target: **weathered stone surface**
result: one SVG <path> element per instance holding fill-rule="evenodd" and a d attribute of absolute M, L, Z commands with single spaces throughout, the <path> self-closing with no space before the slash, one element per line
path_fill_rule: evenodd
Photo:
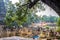
<path fill-rule="evenodd" d="M 40 0 L 55 10 L 60 17 L 60 0 Z M 41 1 L 39 0 L 35 0 L 32 2 L 30 2 L 29 7 L 30 8 L 34 6 L 38 1 Z"/>
<path fill-rule="evenodd" d="M 15 37 L 12 37 L 0 38 L 0 40 L 34 40 L 31 38 L 27 38 L 19 37 L 13 36 Z"/>

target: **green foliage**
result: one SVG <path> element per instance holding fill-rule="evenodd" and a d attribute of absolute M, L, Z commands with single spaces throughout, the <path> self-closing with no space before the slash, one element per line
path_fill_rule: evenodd
<path fill-rule="evenodd" d="M 34 13 L 30 13 L 28 16 L 27 21 L 28 24 L 30 24 L 34 22 L 35 23 L 39 22 L 40 21 L 39 17 L 35 14 Z"/>
<path fill-rule="evenodd" d="M 59 32 L 60 32 L 60 17 L 59 17 L 57 22 L 57 26 L 58 26 L 56 31 Z"/>
<path fill-rule="evenodd" d="M 57 22 L 57 26 L 60 27 L 60 17 L 59 17 Z"/>
<path fill-rule="evenodd" d="M 18 24 L 18 26 L 19 26 L 26 22 L 27 21 L 29 21 L 26 19 L 30 17 L 33 16 L 29 14 L 31 14 L 31 13 L 35 13 L 35 12 L 37 8 L 37 6 L 35 6 L 39 4 L 37 3 L 36 5 L 30 9 L 26 6 L 28 5 L 23 5 L 26 4 L 30 1 L 26 0 L 21 0 L 23 1 L 19 0 L 19 3 L 13 4 L 11 3 L 13 2 L 9 2 L 8 6 L 9 4 L 9 7 L 6 14 L 5 21 L 6 25 L 8 26 L 12 26 L 12 25 L 14 22 Z M 35 16 L 31 18 L 32 20 L 30 22 L 33 20 L 34 22 L 35 19 L 39 19 Z M 42 6 L 42 5 L 43 4 L 39 5 Z M 28 14 L 30 15 L 30 16 L 28 16 Z M 41 8 L 40 9 L 41 11 Z M 35 18 L 34 19 L 34 17 L 35 17 Z"/>
<path fill-rule="evenodd" d="M 53 16 L 49 16 L 43 15 L 41 18 L 42 21 L 54 23 L 55 22 L 57 22 L 58 17 Z"/>
<path fill-rule="evenodd" d="M 14 22 L 18 23 L 19 26 L 26 21 L 27 17 L 26 19 L 28 13 L 27 10 L 26 6 L 19 7 L 19 5 L 17 5 L 18 9 L 17 7 L 16 12 L 13 10 L 9 9 L 6 15 L 5 20 L 6 25 L 7 25 L 11 26 L 13 22 L 14 24 Z M 12 4 L 11 3 L 11 5 L 12 5 Z"/>
<path fill-rule="evenodd" d="M 46 29 L 49 29 L 49 26 L 46 26 Z"/>
<path fill-rule="evenodd" d="M 55 30 L 58 32 L 60 32 L 60 27 L 59 27 Z"/>

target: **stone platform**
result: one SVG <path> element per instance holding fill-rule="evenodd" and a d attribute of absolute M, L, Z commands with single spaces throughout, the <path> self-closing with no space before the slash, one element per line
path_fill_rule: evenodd
<path fill-rule="evenodd" d="M 12 37 L 0 38 L 0 40 L 34 40 L 32 38 L 28 38 L 18 37 L 14 36 Z"/>

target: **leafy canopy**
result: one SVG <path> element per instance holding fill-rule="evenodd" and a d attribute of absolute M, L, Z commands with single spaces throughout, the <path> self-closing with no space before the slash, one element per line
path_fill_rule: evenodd
<path fill-rule="evenodd" d="M 38 3 L 33 7 L 30 9 L 29 10 L 28 5 L 29 1 L 27 0 L 19 0 L 19 3 L 12 4 L 12 2 L 9 2 L 8 6 L 9 4 L 9 8 L 7 9 L 9 9 L 6 14 L 5 21 L 6 25 L 11 26 L 14 22 L 18 24 L 19 26 L 22 25 L 26 20 L 27 22 L 28 14 L 35 13 L 37 10 L 37 8 L 40 8 L 40 10 L 44 10 L 44 8 L 40 2 L 40 6 Z"/>

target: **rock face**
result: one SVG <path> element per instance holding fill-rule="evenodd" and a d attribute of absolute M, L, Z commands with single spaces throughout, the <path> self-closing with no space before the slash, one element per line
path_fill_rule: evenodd
<path fill-rule="evenodd" d="M 40 0 L 55 10 L 58 14 L 60 17 L 60 0 Z M 29 8 L 33 7 L 38 1 L 41 1 L 39 0 L 34 0 L 34 1 L 29 3 Z"/>
<path fill-rule="evenodd" d="M 60 17 L 60 0 L 40 0 L 45 3 L 56 11 Z"/>

